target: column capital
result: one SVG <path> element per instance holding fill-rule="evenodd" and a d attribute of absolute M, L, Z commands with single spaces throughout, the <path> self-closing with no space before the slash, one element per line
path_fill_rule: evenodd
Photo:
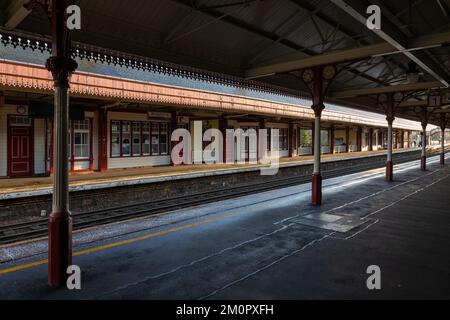
<path fill-rule="evenodd" d="M 394 93 L 382 94 L 378 95 L 378 104 L 382 106 L 385 111 L 386 116 L 386 120 L 387 120 L 389 124 L 392 124 L 395 119 L 396 110 L 399 105 L 408 97 L 408 95 L 401 92 L 392 92 Z"/>
<path fill-rule="evenodd" d="M 387 121 L 389 125 L 392 125 L 394 120 L 395 120 L 395 117 L 392 115 L 388 115 L 386 118 Z"/>
<path fill-rule="evenodd" d="M 440 116 L 440 127 L 442 131 L 446 131 L 445 130 L 447 126 L 447 118 L 445 113 L 442 113 Z"/>
<path fill-rule="evenodd" d="M 75 71 L 78 66 L 77 62 L 69 57 L 59 56 L 53 56 L 48 58 L 46 62 L 46 67 L 52 74 L 55 85 L 55 87 L 69 88 L 69 81 L 71 74 Z"/>
<path fill-rule="evenodd" d="M 428 124 L 427 121 L 422 121 L 421 124 L 423 130 L 425 131 Z"/>
<path fill-rule="evenodd" d="M 314 104 L 310 107 L 313 109 L 315 116 L 316 117 L 321 117 L 321 115 L 322 111 L 326 108 L 325 107 L 323 103 L 318 103 L 320 104 Z"/>
<path fill-rule="evenodd" d="M 429 117 L 430 113 L 428 112 L 427 108 L 422 108 L 419 115 L 420 117 L 422 129 L 425 131 L 428 124 Z"/>
<path fill-rule="evenodd" d="M 304 83 L 308 90 L 310 94 L 313 105 L 312 108 L 314 111 L 316 117 L 320 117 L 321 111 L 325 108 L 324 104 L 325 96 L 329 89 L 331 84 L 339 72 L 343 70 L 343 67 L 337 65 L 331 64 L 326 65 L 321 65 L 306 69 L 300 71 L 301 75 L 300 80 Z"/>

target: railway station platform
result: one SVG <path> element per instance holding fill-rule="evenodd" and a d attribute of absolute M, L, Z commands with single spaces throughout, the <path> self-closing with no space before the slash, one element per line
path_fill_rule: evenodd
<path fill-rule="evenodd" d="M 74 173 L 69 176 L 71 191 L 80 191 L 112 187 L 120 185 L 132 185 L 153 182 L 201 177 L 207 175 L 214 175 L 241 172 L 251 170 L 259 170 L 262 165 L 247 164 L 213 164 L 170 166 L 160 166 L 117 169 L 111 169 L 104 172 Z M 52 193 L 52 177 L 32 177 L 30 178 L 8 178 L 0 179 L 0 200 L 48 194 Z M 329 162 L 375 156 L 386 154 L 386 150 L 356 152 L 333 154 L 323 154 L 323 163 Z M 312 164 L 313 160 L 313 156 L 297 156 L 290 158 L 280 158 L 280 167 L 304 164 Z M 420 150 L 420 148 L 404 148 L 394 150 L 394 153 L 399 154 Z M 440 147 L 431 147 L 427 150 L 434 151 Z"/>
<path fill-rule="evenodd" d="M 450 253 L 450 217 L 447 206 L 447 199 L 450 192 L 450 165 L 439 165 L 439 157 L 431 157 L 426 171 L 417 170 L 418 161 L 395 165 L 396 181 L 389 183 L 384 180 L 384 168 L 324 180 L 324 202 L 321 208 L 309 205 L 309 183 L 170 212 L 163 216 L 145 218 L 76 232 L 74 236 L 74 263 L 82 269 L 81 290 L 50 290 L 46 285 L 47 270 L 46 240 L 34 241 L 18 245 L 0 247 L 0 299 L 261 299 L 415 299 L 450 298 Z M 377 265 L 381 271 L 381 290 L 369 290 L 366 285 L 368 266 Z"/>

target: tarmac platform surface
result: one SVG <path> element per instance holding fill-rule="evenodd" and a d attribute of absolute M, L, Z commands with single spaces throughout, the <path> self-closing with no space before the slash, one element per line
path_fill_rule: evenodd
<path fill-rule="evenodd" d="M 74 236 L 74 263 L 82 269 L 82 290 L 63 289 L 53 290 L 47 287 L 46 241 L 44 240 L 0 248 L 0 299 L 270 299 L 409 299 L 450 298 L 450 165 L 440 166 L 438 157 L 429 158 L 427 171 L 419 170 L 419 161 L 396 165 L 394 169 L 394 183 L 384 181 L 384 168 L 324 180 L 324 205 L 318 209 L 309 205 L 310 183 L 176 211 L 159 216 L 133 220 L 78 232 Z M 369 290 L 365 284 L 370 275 L 365 272 L 370 265 L 379 265 L 381 272 L 381 290 Z"/>

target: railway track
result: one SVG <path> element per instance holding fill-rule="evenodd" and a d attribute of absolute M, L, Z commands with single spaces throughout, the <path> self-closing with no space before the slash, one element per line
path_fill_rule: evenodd
<path fill-rule="evenodd" d="M 148 216 L 207 203 L 271 190 L 306 183 L 310 181 L 310 174 L 288 178 L 277 179 L 267 182 L 247 184 L 227 189 L 192 194 L 124 206 L 116 207 L 96 211 L 84 212 L 72 214 L 74 230 L 125 220 L 138 217 Z M 0 245 L 46 236 L 48 218 L 44 218 L 34 221 L 21 223 L 0 227 Z M 373 163 L 353 166 L 349 168 L 342 168 L 334 170 L 322 171 L 322 177 L 326 179 L 383 167 L 385 163 L 379 163 Z M 418 160 L 418 155 L 406 155 L 395 160 L 397 164 Z M 436 156 L 439 152 L 432 152 L 427 156 Z"/>

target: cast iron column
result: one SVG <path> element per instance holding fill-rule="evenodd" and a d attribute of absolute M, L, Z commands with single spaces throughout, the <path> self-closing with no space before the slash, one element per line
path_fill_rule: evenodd
<path fill-rule="evenodd" d="M 316 206 L 321 205 L 322 201 L 322 180 L 320 168 L 321 150 L 321 144 L 320 123 L 321 113 L 324 108 L 323 104 L 321 105 L 313 105 L 312 107 L 315 113 L 314 132 L 314 163 L 312 181 L 312 204 Z"/>
<path fill-rule="evenodd" d="M 170 125 L 171 136 L 174 131 L 178 129 L 178 122 L 177 113 L 175 110 L 171 112 L 171 127 Z M 178 141 L 172 141 L 171 137 L 170 140 L 170 146 L 171 146 L 170 150 L 172 153 L 173 148 L 176 146 L 177 142 Z M 171 158 L 170 165 L 172 166 L 176 166 L 173 160 L 172 155 Z M 153 129 L 149 128 L 150 131 Z"/>
<path fill-rule="evenodd" d="M 393 181 L 393 126 L 393 122 L 395 119 L 395 108 L 393 94 L 389 94 L 386 98 L 387 100 L 385 105 L 386 119 L 388 123 L 387 140 L 387 152 L 386 171 L 385 180 L 389 182 Z"/>
<path fill-rule="evenodd" d="M 289 123 L 288 136 L 289 138 L 288 143 L 289 155 L 288 155 L 291 159 L 294 155 L 294 141 L 295 137 L 294 132 L 294 126 L 293 122 L 291 122 Z"/>
<path fill-rule="evenodd" d="M 441 149 L 440 162 L 443 166 L 445 163 L 445 127 L 443 128 L 441 128 Z"/>
<path fill-rule="evenodd" d="M 108 169 L 108 150 L 107 145 L 108 141 L 107 137 L 108 135 L 107 120 L 107 110 L 101 108 L 98 112 L 99 117 L 98 118 L 98 123 L 99 127 L 98 130 L 99 134 L 98 141 L 98 171 L 103 172 Z"/>
<path fill-rule="evenodd" d="M 321 155 L 321 114 L 325 107 L 323 103 L 324 96 L 323 89 L 322 68 L 316 68 L 314 71 L 314 76 L 312 80 L 311 86 L 312 99 L 313 103 L 312 108 L 314 111 L 315 118 L 314 123 L 314 139 L 313 143 L 314 149 L 314 160 L 312 180 L 312 189 L 311 204 L 315 206 L 320 206 L 322 203 L 322 179 L 320 167 Z"/>
<path fill-rule="evenodd" d="M 333 154 L 334 154 L 334 144 L 335 136 L 334 127 L 333 123 L 330 127 L 330 153 Z"/>
<path fill-rule="evenodd" d="M 422 130 L 423 128 L 422 135 L 422 141 L 421 160 L 421 170 L 425 171 L 426 169 L 426 147 L 427 143 L 426 136 L 426 125 L 422 125 Z"/>
<path fill-rule="evenodd" d="M 387 117 L 388 125 L 387 150 L 386 174 L 386 181 L 393 181 L 393 162 L 392 158 L 393 146 L 393 122 L 394 118 Z"/>
<path fill-rule="evenodd" d="M 52 287 L 59 287 L 65 284 L 67 267 L 72 264 L 72 223 L 69 210 L 68 171 L 68 133 L 69 111 L 69 86 L 70 76 L 77 66 L 76 62 L 70 58 L 68 33 L 65 16 L 66 0 L 52 0 L 52 55 L 47 61 L 47 69 L 52 73 L 55 93 L 54 102 L 54 177 L 52 212 L 49 217 L 48 228 L 48 284 Z"/>
<path fill-rule="evenodd" d="M 426 154 L 427 138 L 426 129 L 428 122 L 428 113 L 425 107 L 422 110 L 422 119 L 421 123 L 422 127 L 422 143 L 421 162 L 421 170 L 425 171 L 426 169 Z"/>
<path fill-rule="evenodd" d="M 313 135 L 313 144 L 314 162 L 312 179 L 311 204 L 317 206 L 321 205 L 322 201 L 322 180 L 320 168 L 321 150 L 321 125 L 320 127 L 321 114 L 325 107 L 324 103 L 324 99 L 331 83 L 339 71 L 337 67 L 333 65 L 326 65 L 322 66 L 318 66 L 310 69 L 303 70 L 301 74 L 301 78 L 303 82 L 310 91 L 312 102 L 312 108 L 314 112 Z"/>
<path fill-rule="evenodd" d="M 349 126 L 346 126 L 345 132 L 346 142 L 346 152 L 347 154 L 350 150 L 349 148 L 350 146 L 350 133 L 349 129 L 350 130 Z"/>
<path fill-rule="evenodd" d="M 445 133 L 447 118 L 446 120 L 446 115 L 447 114 L 443 113 L 441 115 L 441 123 L 440 127 L 441 131 L 441 146 L 440 163 L 443 165 L 445 165 Z"/>

